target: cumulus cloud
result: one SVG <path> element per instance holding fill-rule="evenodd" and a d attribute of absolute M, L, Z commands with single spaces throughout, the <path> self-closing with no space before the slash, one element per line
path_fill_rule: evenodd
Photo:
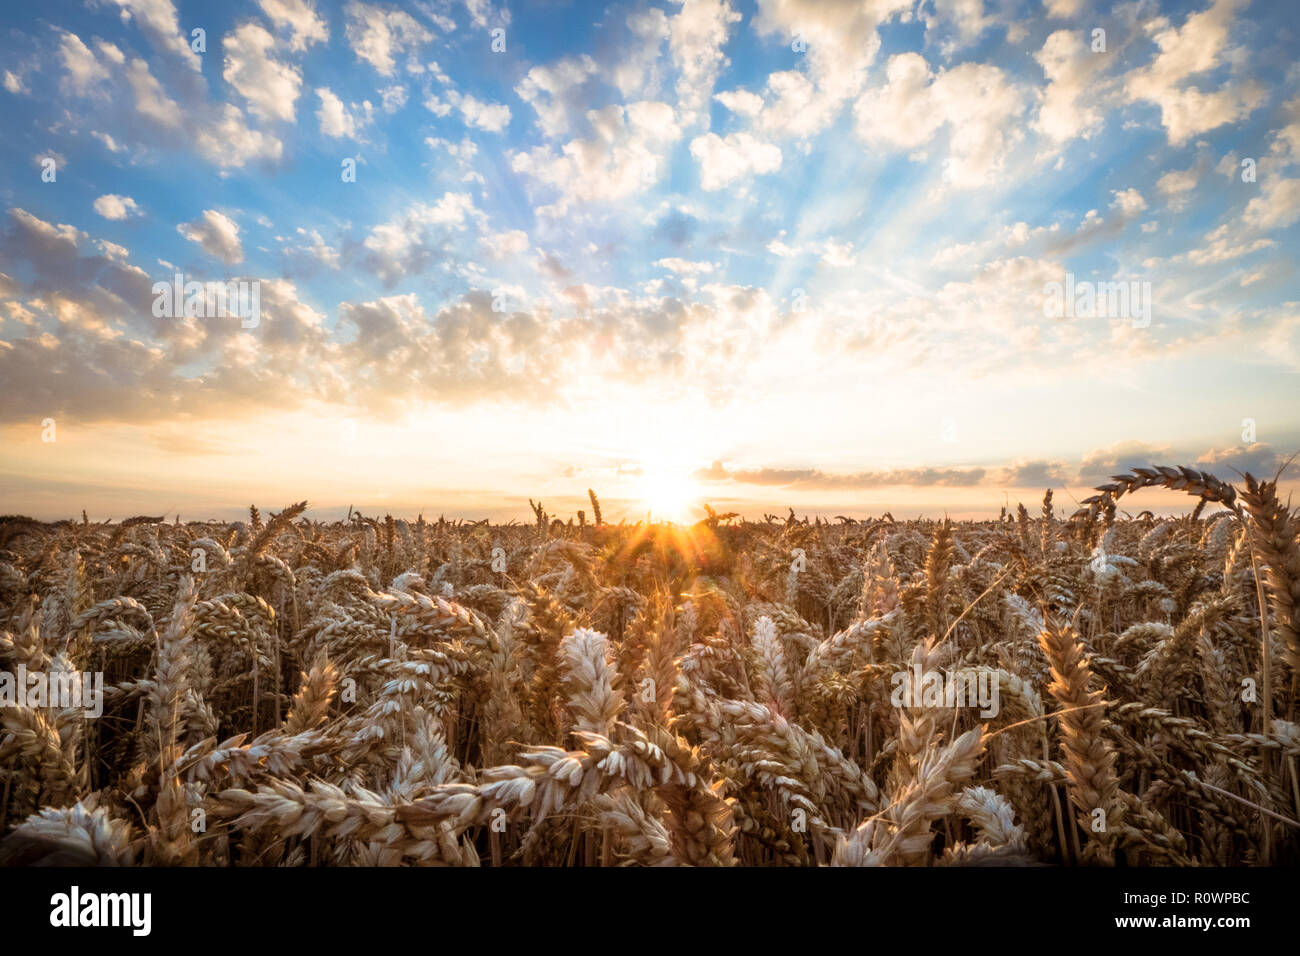
<path fill-rule="evenodd" d="M 1199 134 L 1242 119 L 1260 106 L 1264 98 L 1264 87 L 1251 80 L 1228 79 L 1217 89 L 1207 92 L 1188 82 L 1192 77 L 1209 72 L 1223 65 L 1233 19 L 1247 0 L 1216 0 L 1208 9 L 1190 15 L 1181 28 L 1175 28 L 1162 18 L 1152 22 L 1153 39 L 1161 51 L 1149 64 L 1130 73 L 1126 78 L 1125 89 L 1130 102 L 1150 102 L 1159 108 L 1169 142 L 1177 146 Z"/>
<path fill-rule="evenodd" d="M 881 45 L 878 26 L 913 6 L 909 0 L 879 0 L 865 4 L 857 0 L 760 0 L 754 27 L 790 49 L 796 38 L 805 45 L 812 75 L 818 87 L 837 100 L 853 96 L 865 81 L 866 73 Z"/>
<path fill-rule="evenodd" d="M 1169 454 L 1171 447 L 1135 441 L 1124 441 L 1105 448 L 1097 449 L 1084 454 L 1080 463 L 1079 480 L 1089 486 L 1108 481 L 1114 475 L 1128 472 L 1137 467 L 1147 467 L 1154 463 L 1163 463 Z"/>
<path fill-rule="evenodd" d="M 106 194 L 97 198 L 93 204 L 94 211 L 105 219 L 114 220 L 123 220 L 140 212 L 138 205 L 132 197 L 113 194 Z"/>
<path fill-rule="evenodd" d="M 743 177 L 773 172 L 781 168 L 782 152 L 775 145 L 763 142 L 748 133 L 740 132 L 721 137 L 711 132 L 691 141 L 691 153 L 699 162 L 701 187 L 707 191 L 718 190 Z"/>
<path fill-rule="evenodd" d="M 320 130 L 322 135 L 333 138 L 358 138 L 359 130 L 370 122 L 372 111 L 369 101 L 350 110 L 338 96 L 325 86 L 315 90 L 320 104 L 316 112 Z"/>
<path fill-rule="evenodd" d="M 188 36 L 182 32 L 175 7 L 171 0 L 110 0 L 122 10 L 123 20 L 135 20 L 153 45 L 157 48 L 178 57 L 192 70 L 198 71 L 201 65 L 198 56 L 190 47 Z"/>
<path fill-rule="evenodd" d="M 1243 213 L 1242 220 L 1245 225 L 1253 229 L 1266 230 L 1285 228 L 1300 219 L 1300 178 L 1287 178 L 1275 176 L 1267 179 L 1261 186 L 1261 194 L 1250 200 Z"/>
<path fill-rule="evenodd" d="M 1097 95 L 1097 80 L 1109 61 L 1106 57 L 1092 52 L 1085 34 L 1078 30 L 1058 30 L 1048 36 L 1035 58 L 1041 67 L 1047 80 L 1034 126 L 1052 142 L 1062 143 L 1077 137 L 1089 138 L 1101 129 L 1103 98 Z"/>
<path fill-rule="evenodd" d="M 1171 207 L 1177 209 L 1181 208 L 1185 205 L 1187 198 L 1186 194 L 1195 189 L 1199 178 L 1200 170 L 1196 165 L 1186 170 L 1171 170 L 1160 177 L 1156 184 L 1158 191 L 1165 195 Z"/>
<path fill-rule="evenodd" d="M 403 276 L 417 272 L 439 259 L 446 259 L 450 233 L 463 228 L 468 218 L 477 213 L 472 199 L 468 194 L 448 192 L 434 204 L 414 203 L 396 217 L 373 228 L 362 244 L 365 252 L 363 261 L 367 268 L 390 286 Z"/>
<path fill-rule="evenodd" d="M 94 50 L 73 34 L 59 30 L 62 73 L 58 85 L 66 100 L 62 107 L 73 121 L 97 127 L 89 131 L 111 151 L 145 153 L 154 149 L 173 150 L 178 143 L 192 144 L 195 153 L 224 171 L 241 168 L 255 161 L 276 161 L 282 156 L 282 142 L 273 135 L 250 127 L 248 116 L 235 104 L 208 100 L 204 79 L 181 65 L 179 74 L 171 68 L 173 85 L 179 90 L 180 100 L 171 95 L 143 58 L 128 58 L 117 45 L 98 39 L 93 41 Z M 254 65 L 240 53 L 235 80 L 245 85 L 245 71 Z M 258 107 L 283 113 L 285 107 L 259 100 Z M 175 60 L 154 60 L 164 69 L 175 66 Z M 258 100 L 258 92 L 250 86 L 253 98 Z M 84 107 L 84 117 L 75 112 Z"/>
<path fill-rule="evenodd" d="M 272 55 L 275 45 L 275 38 L 259 24 L 250 21 L 240 26 L 224 38 L 223 47 L 225 57 L 223 79 L 246 100 L 252 114 L 261 118 L 292 122 L 294 115 L 294 105 L 298 97 L 302 79 L 300 71 L 291 65 L 278 61 Z"/>
<path fill-rule="evenodd" d="M 537 115 L 537 124 L 544 136 L 553 139 L 569 133 L 587 110 L 588 92 L 599 69 L 592 56 L 582 55 L 564 58 L 552 64 L 532 67 L 515 88 L 516 94 L 533 108 Z"/>
<path fill-rule="evenodd" d="M 1014 120 L 1025 110 L 1024 94 L 995 66 L 967 62 L 935 74 L 919 54 L 903 53 L 889 59 L 886 84 L 866 91 L 855 104 L 858 135 L 869 143 L 910 151 L 926 146 L 946 123 L 949 129 L 948 156 L 944 165 L 944 180 L 958 188 L 972 188 L 985 184 L 1001 167 L 1010 148 L 1019 137 Z"/>
<path fill-rule="evenodd" d="M 396 58 L 408 54 L 412 55 L 422 46 L 433 40 L 434 34 L 404 11 L 352 0 L 345 7 L 346 24 L 345 33 L 357 58 L 372 65 L 381 75 L 392 76 L 396 69 Z"/>
<path fill-rule="evenodd" d="M 200 153 L 209 156 L 221 168 L 240 168 L 256 160 L 275 161 L 280 159 L 283 149 L 283 143 L 273 135 L 249 127 L 245 116 L 234 104 L 226 104 L 214 123 L 201 125 L 195 133 Z"/>
<path fill-rule="evenodd" d="M 1287 460 L 1268 444 L 1259 442 L 1216 449 L 1212 448 L 1196 458 L 1196 467 L 1210 472 L 1222 479 L 1232 482 L 1240 479 L 1240 473 L 1248 473 L 1259 479 L 1272 478 Z"/>
<path fill-rule="evenodd" d="M 290 49 L 294 51 L 301 51 L 315 43 L 328 41 L 329 33 L 326 23 L 317 13 L 312 3 L 307 0 L 258 0 L 259 5 L 277 29 L 288 28 L 291 34 Z"/>
<path fill-rule="evenodd" d="M 707 103 L 720 71 L 729 63 L 722 49 L 728 39 L 732 26 L 743 18 L 726 0 L 672 0 L 680 8 L 669 21 L 670 50 L 680 73 L 676 88 L 679 109 L 690 116 Z"/>
<path fill-rule="evenodd" d="M 239 235 L 240 231 L 238 224 L 223 213 L 210 209 L 204 211 L 200 218 L 192 222 L 179 224 L 176 229 L 182 237 L 199 245 L 205 253 L 229 265 L 234 265 L 243 261 L 243 250 Z"/>
<path fill-rule="evenodd" d="M 466 125 L 492 132 L 500 132 L 510 123 L 511 112 L 508 106 L 483 101 L 471 95 L 461 93 L 453 89 L 446 92 L 449 103 L 459 111 Z"/>
<path fill-rule="evenodd" d="M 1070 478 L 1068 466 L 1064 462 L 1043 460 L 1019 460 L 1005 467 L 997 476 L 997 482 L 1007 487 L 1020 488 L 1040 488 L 1059 487 L 1068 483 Z"/>
<path fill-rule="evenodd" d="M 613 105 L 587 113 L 593 135 L 587 139 L 569 141 L 558 153 L 546 145 L 511 155 L 512 169 L 558 191 L 559 197 L 555 203 L 537 209 L 541 215 L 562 216 L 572 203 L 616 200 L 641 192 L 658 182 L 667 149 L 682 135 L 671 107 L 661 102 L 642 101 L 623 106 Z"/>

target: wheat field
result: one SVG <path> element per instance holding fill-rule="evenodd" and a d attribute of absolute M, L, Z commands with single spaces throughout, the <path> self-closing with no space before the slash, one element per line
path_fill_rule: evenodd
<path fill-rule="evenodd" d="M 1072 516 L 1057 516 L 1049 490 L 1040 507 L 978 522 L 776 518 L 755 522 L 712 511 L 697 525 L 604 523 L 593 492 L 592 514 L 561 521 L 535 503 L 535 524 L 363 517 L 325 524 L 309 519 L 305 502 L 240 523 L 168 523 L 146 515 L 114 523 L 0 518 L 0 669 L 103 674 L 103 714 L 20 702 L 0 708 L 0 861 L 10 865 L 896 866 L 1047 865 L 1294 865 L 1300 812 L 1295 679 L 1300 667 L 1300 555 L 1296 519 L 1270 482 L 1246 476 L 1240 489 L 1190 469 L 1154 467 L 1115 477 Z M 898 695 L 902 674 L 995 691 L 994 709 L 924 694 Z M 1181 489 L 1198 500 L 1189 515 L 1131 514 L 1147 486 Z"/>

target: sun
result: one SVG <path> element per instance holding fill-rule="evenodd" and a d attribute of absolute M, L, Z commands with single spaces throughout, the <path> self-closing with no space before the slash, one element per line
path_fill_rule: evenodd
<path fill-rule="evenodd" d="M 691 520 L 694 510 L 698 505 L 700 490 L 685 469 L 670 469 L 647 467 L 642 473 L 638 495 L 645 509 L 649 511 L 652 520 L 685 523 Z"/>

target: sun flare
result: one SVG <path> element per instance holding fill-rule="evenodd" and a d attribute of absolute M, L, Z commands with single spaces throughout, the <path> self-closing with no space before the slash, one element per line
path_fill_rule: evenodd
<path fill-rule="evenodd" d="M 683 523 L 691 520 L 693 513 L 699 502 L 700 489 L 685 469 L 647 468 L 642 476 L 638 496 L 653 520 Z"/>

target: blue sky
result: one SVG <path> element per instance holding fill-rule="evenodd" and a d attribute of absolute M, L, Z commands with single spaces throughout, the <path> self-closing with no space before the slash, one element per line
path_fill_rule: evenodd
<path fill-rule="evenodd" d="M 572 508 L 591 484 L 629 515 L 687 513 L 704 499 L 758 513 L 788 504 L 823 513 L 985 512 L 1053 485 L 1076 495 L 1114 470 L 1153 460 L 1270 473 L 1299 446 L 1300 293 L 1293 265 L 1300 211 L 1300 79 L 1288 4 L 949 0 L 580 3 L 337 3 L 279 0 L 216 5 L 155 0 L 6 5 L 0 13 L 0 198 L 1 492 L 26 513 L 153 511 L 159 499 L 186 514 L 228 514 L 251 498 L 511 516 L 538 495 Z M 248 330 L 232 319 L 153 315 L 151 286 L 179 271 L 189 280 L 259 282 L 262 322 Z M 1045 288 L 1069 274 L 1082 283 L 1150 283 L 1150 322 L 1123 315 L 1045 316 Z"/>

